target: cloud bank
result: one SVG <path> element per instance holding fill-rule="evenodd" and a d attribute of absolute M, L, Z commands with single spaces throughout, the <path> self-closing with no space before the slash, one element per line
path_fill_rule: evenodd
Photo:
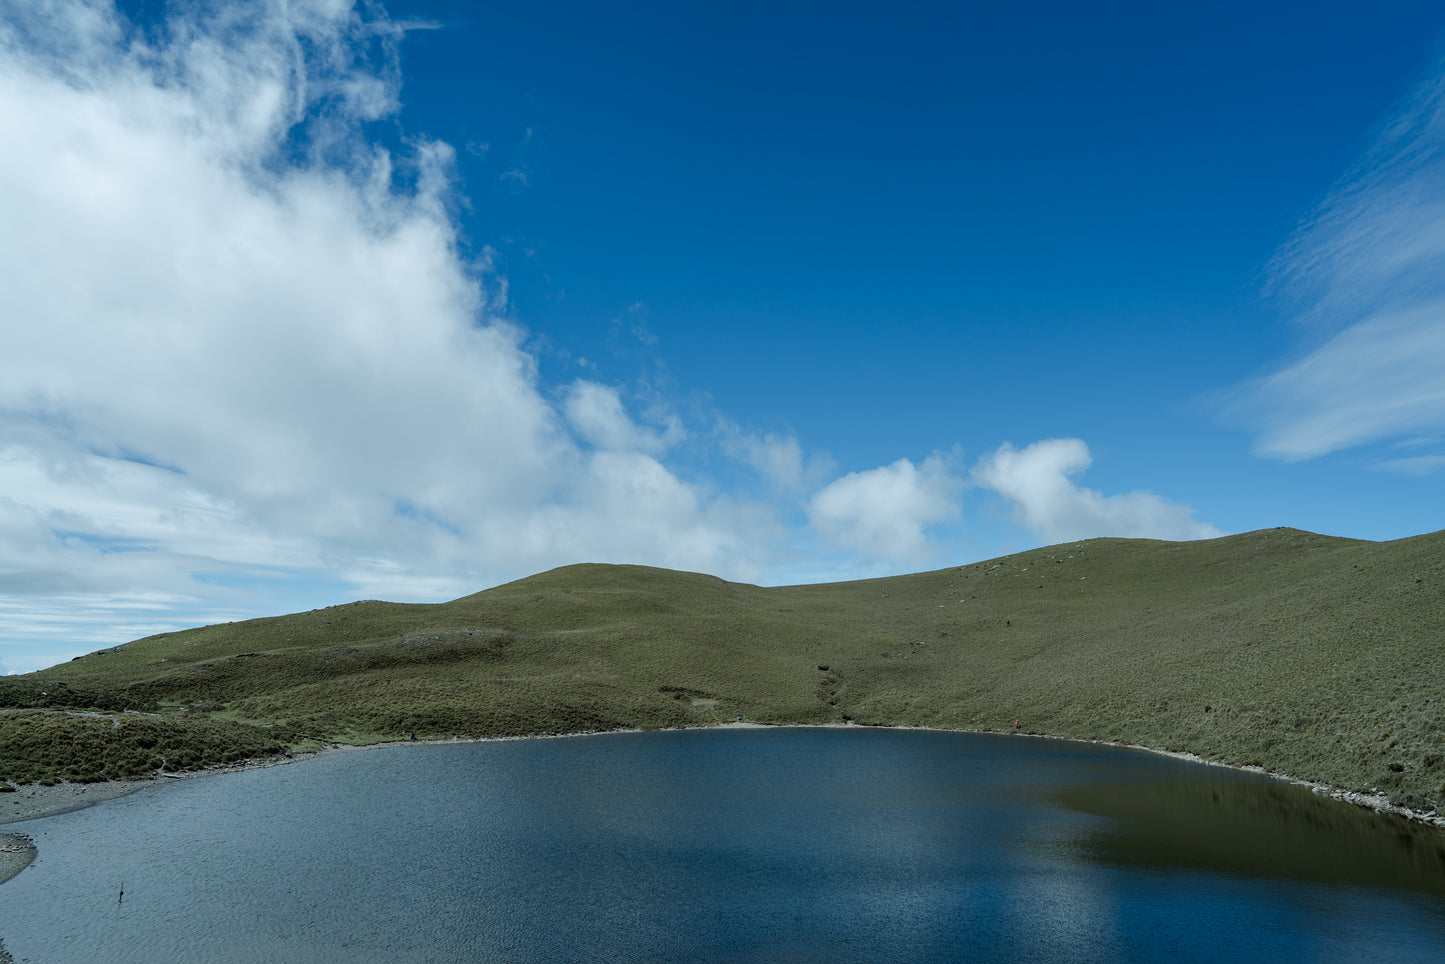
<path fill-rule="evenodd" d="M 414 139 L 403 157 L 366 138 L 366 124 L 397 110 L 399 25 L 339 2 L 203 5 L 151 32 L 134 29 L 104 3 L 64 0 L 39 5 L 7 4 L 0 31 L 0 198 L 0 289 L 6 292 L 0 391 L 0 594 L 152 594 L 214 605 L 218 586 L 285 571 L 328 572 L 362 594 L 433 598 L 575 559 L 646 561 L 748 577 L 761 572 L 755 545 L 766 544 L 767 513 L 709 496 L 656 459 L 678 436 L 678 426 L 639 427 L 614 388 L 579 381 L 554 403 L 502 305 L 490 266 L 459 254 L 448 145 Z"/>
<path fill-rule="evenodd" d="M 1432 81 L 1420 87 L 1386 125 L 1357 167 L 1339 182 L 1273 262 L 1277 288 L 1297 306 L 1296 317 L 1320 342 L 1302 357 L 1244 387 L 1235 397 L 1232 411 L 1257 428 L 1259 453 L 1292 462 L 1371 443 L 1431 436 L 1445 427 L 1445 202 L 1445 68 Z"/>

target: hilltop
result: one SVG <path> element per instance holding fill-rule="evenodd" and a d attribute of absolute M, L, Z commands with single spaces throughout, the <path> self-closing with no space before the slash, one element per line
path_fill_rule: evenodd
<path fill-rule="evenodd" d="M 1073 542 L 934 572 L 834 584 L 764 588 L 696 574 L 632 566 L 575 564 L 442 604 L 408 605 L 373 601 L 147 637 L 26 676 L 0 679 L 0 778 L 12 782 L 121 778 L 274 754 L 327 742 L 349 743 L 710 725 L 739 718 L 762 723 L 838 723 L 1002 730 L 1019 718 L 1028 732 L 1142 745 L 1236 765 L 1256 765 L 1353 791 L 1377 789 L 1415 810 L 1445 809 L 1445 531 L 1381 544 L 1275 529 L 1190 543 L 1104 538 Z"/>

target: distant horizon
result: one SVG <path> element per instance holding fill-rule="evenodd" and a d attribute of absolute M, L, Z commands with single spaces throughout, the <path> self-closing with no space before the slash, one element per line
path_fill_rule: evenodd
<path fill-rule="evenodd" d="M 1119 536 L 1185 541 L 1276 527 L 1376 542 L 1432 533 L 1445 519 L 1445 7 L 1408 0 L 1381 5 L 1220 3 L 1201 10 L 1124 2 L 1101 8 L 964 9 L 938 3 L 902 11 L 808 3 L 606 9 L 569 0 L 485 9 L 451 0 L 342 1 L 0 0 L 0 210 L 0 332 L 0 673 L 26 672 L 153 633 L 371 598 L 420 603 L 451 599 L 576 561 L 653 565 L 761 585 L 804 585 L 924 571 L 1085 538 Z"/>

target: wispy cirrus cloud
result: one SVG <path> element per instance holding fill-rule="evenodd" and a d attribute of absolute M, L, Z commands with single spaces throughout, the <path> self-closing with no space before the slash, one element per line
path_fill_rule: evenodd
<path fill-rule="evenodd" d="M 1306 354 L 1232 393 L 1230 412 L 1255 429 L 1258 453 L 1293 462 L 1363 445 L 1438 433 L 1445 425 L 1445 67 L 1441 67 L 1382 128 L 1364 158 L 1336 186 L 1272 262 L 1273 289 L 1294 307 L 1294 316 L 1316 343 Z M 1417 460 L 1410 464 L 1420 470 L 1435 463 Z"/>
<path fill-rule="evenodd" d="M 1375 467 L 1382 471 L 1408 476 L 1426 476 L 1445 469 L 1445 455 L 1428 455 L 1390 459 L 1380 463 Z"/>

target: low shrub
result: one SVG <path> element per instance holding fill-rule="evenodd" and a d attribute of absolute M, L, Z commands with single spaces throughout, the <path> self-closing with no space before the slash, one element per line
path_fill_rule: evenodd
<path fill-rule="evenodd" d="M 199 718 L 129 714 L 114 716 L 81 716 L 49 710 L 24 710 L 0 715 L 0 779 L 21 785 L 34 782 L 50 786 L 62 779 L 79 782 L 133 778 L 153 773 L 164 759 L 170 769 L 188 769 L 251 758 L 268 757 L 283 752 L 285 747 L 263 728 L 233 722 Z"/>

